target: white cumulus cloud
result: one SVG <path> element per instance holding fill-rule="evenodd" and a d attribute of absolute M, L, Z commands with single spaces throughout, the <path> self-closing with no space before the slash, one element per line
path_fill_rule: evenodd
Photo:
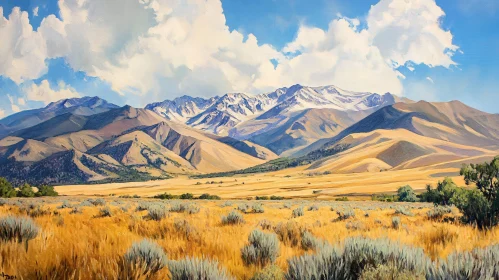
<path fill-rule="evenodd" d="M 26 13 L 14 8 L 8 19 L 0 18 L 0 38 L 5 39 L 0 46 L 0 74 L 22 83 L 42 76 L 46 71 L 46 59 L 61 57 L 74 69 L 108 82 L 112 88 L 130 100 L 141 100 L 145 103 L 182 94 L 210 96 L 227 92 L 239 92 L 258 93 L 297 83 L 314 86 L 333 84 L 349 90 L 400 93 L 404 91 L 401 81 L 404 77 L 396 68 L 404 64 L 411 69 L 417 64 L 449 67 L 455 64 L 451 56 L 460 49 L 452 43 L 452 34 L 441 27 L 441 18 L 446 14 L 433 0 L 382 0 L 371 8 L 365 19 L 338 16 L 324 29 L 305 25 L 300 27 L 294 40 L 280 50 L 268 44 L 262 44 L 254 34 L 245 35 L 228 27 L 220 0 L 111 0 L 103 1 L 81 0 L 59 1 L 60 19 L 52 15 L 45 17 L 37 31 L 33 31 Z M 43 97 L 34 93 L 26 96 L 27 100 L 49 101 L 60 92 L 78 94 L 66 86 L 52 90 L 46 80 L 38 86 L 32 84 L 33 90 L 45 89 Z"/>
<path fill-rule="evenodd" d="M 30 86 L 24 89 L 24 92 L 27 99 L 31 101 L 38 101 L 43 102 L 46 104 L 67 98 L 71 98 L 80 97 L 80 94 L 76 90 L 71 87 L 67 85 L 61 80 L 55 88 L 55 89 L 52 88 L 48 80 L 44 80 L 38 85 L 34 83 Z"/>

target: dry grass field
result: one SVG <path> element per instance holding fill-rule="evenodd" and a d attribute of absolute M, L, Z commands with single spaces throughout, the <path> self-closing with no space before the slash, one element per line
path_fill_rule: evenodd
<path fill-rule="evenodd" d="M 427 184 L 435 184 L 447 176 L 451 177 L 458 185 L 464 185 L 464 180 L 459 176 L 459 168 L 453 167 L 428 167 L 393 171 L 340 174 L 325 174 L 307 170 L 305 166 L 273 172 L 243 175 L 228 177 L 193 179 L 186 176 L 179 176 L 172 179 L 155 181 L 105 184 L 60 186 L 55 189 L 62 195 L 128 195 L 152 196 L 165 192 L 177 195 L 188 192 L 197 195 L 208 193 L 218 195 L 225 199 L 243 199 L 266 195 L 274 195 L 293 198 L 331 200 L 338 196 L 348 195 L 363 199 L 369 198 L 372 193 L 393 193 L 401 186 L 409 184 L 416 190 L 423 190 Z"/>
<path fill-rule="evenodd" d="M 334 245 L 343 243 L 347 237 L 361 236 L 374 239 L 385 238 L 413 247 L 421 248 L 427 256 L 437 263 L 454 252 L 462 252 L 499 243 L 499 228 L 481 232 L 474 227 L 459 223 L 457 209 L 439 220 L 430 220 L 426 214 L 434 205 L 423 203 L 390 203 L 370 201 L 356 202 L 297 200 L 271 201 L 248 201 L 242 200 L 226 201 L 129 199 L 110 197 L 102 198 L 97 201 L 86 197 L 59 197 L 54 198 L 20 199 L 16 198 L 3 201 L 4 205 L 0 207 L 0 218 L 10 215 L 27 217 L 31 216 L 39 231 L 36 237 L 28 242 L 28 248 L 16 242 L 0 242 L 0 269 L 4 274 L 16 276 L 20 279 L 123 279 L 123 257 L 133 243 L 145 239 L 150 239 L 161 247 L 169 260 L 179 260 L 190 256 L 218 261 L 220 269 L 225 269 L 229 275 L 237 279 L 249 279 L 263 268 L 257 265 L 245 265 L 240 251 L 248 242 L 248 237 L 253 230 L 258 229 L 279 236 L 279 249 L 275 264 L 285 273 L 288 268 L 288 259 L 300 255 L 313 253 L 314 249 L 305 250 L 302 244 L 303 233 L 308 232 L 314 237 Z M 222 225 L 222 217 L 232 211 L 240 212 L 245 223 L 230 225 Z M 166 267 L 154 273 L 144 276 L 137 275 L 132 279 L 168 279 L 170 270 Z M 153 207 L 164 208 L 168 215 L 158 221 L 151 219 L 150 212 Z M 353 209 L 355 216 L 340 220 L 337 211 L 346 212 Z M 304 216 L 293 217 L 292 211 L 302 206 L 304 211 Z M 413 215 L 396 214 L 396 209 L 402 208 Z M 399 218 L 401 223 L 398 227 L 392 223 Z M 254 205 L 265 212 L 252 211 Z M 249 208 L 248 214 L 237 209 Z M 107 206 L 110 210 L 109 217 L 104 210 Z M 106 192 L 118 191 L 114 189 Z"/>

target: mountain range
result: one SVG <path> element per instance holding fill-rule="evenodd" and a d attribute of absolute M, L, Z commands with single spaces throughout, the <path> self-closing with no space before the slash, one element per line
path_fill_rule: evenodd
<path fill-rule="evenodd" d="M 494 156 L 499 148 L 499 115 L 482 112 L 457 101 L 445 102 L 414 101 L 387 93 L 351 92 L 334 86 L 312 87 L 293 85 L 268 93 L 256 95 L 233 93 L 207 98 L 185 96 L 150 104 L 144 108 L 120 107 L 97 97 L 86 97 L 60 100 L 42 108 L 17 113 L 0 120 L 0 176 L 8 178 L 16 184 L 27 182 L 35 184 L 64 184 L 148 180 L 180 175 L 200 176 L 204 174 L 235 172 L 253 170 L 273 170 L 289 166 L 306 165 L 309 170 L 347 173 L 356 172 L 374 172 L 440 165 L 456 166 L 465 160 L 480 160 Z"/>

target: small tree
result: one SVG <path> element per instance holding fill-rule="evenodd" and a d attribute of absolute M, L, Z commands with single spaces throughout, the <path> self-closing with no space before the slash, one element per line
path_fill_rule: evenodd
<path fill-rule="evenodd" d="M 16 196 L 16 192 L 12 185 L 11 184 L 6 178 L 0 177 L 0 196 L 3 197 L 7 197 L 7 198 Z"/>
<path fill-rule="evenodd" d="M 35 196 L 35 192 L 34 192 L 32 187 L 28 184 L 26 183 L 20 187 L 18 193 L 17 191 L 17 196 L 20 197 L 33 197 Z"/>
<path fill-rule="evenodd" d="M 418 201 L 418 199 L 413 189 L 409 185 L 405 185 L 407 186 L 400 187 L 397 192 L 398 192 L 398 199 L 399 201 L 408 202 L 414 202 Z"/>
<path fill-rule="evenodd" d="M 426 202 L 432 202 L 437 205 L 450 205 L 452 197 L 454 196 L 456 192 L 461 189 L 455 184 L 451 178 L 446 178 L 442 181 L 438 181 L 436 189 L 431 189 L 431 185 L 427 185 L 426 191 L 420 195 L 420 200 Z"/>
<path fill-rule="evenodd" d="M 453 193 L 451 201 L 463 214 L 463 219 L 469 223 L 476 224 L 481 229 L 489 228 L 499 223 L 499 179 L 499 157 L 496 157 L 489 163 L 464 165 L 459 173 L 464 176 L 465 181 L 467 185 L 474 183 L 477 187 L 477 189 L 468 190 L 462 189 Z"/>
<path fill-rule="evenodd" d="M 38 187 L 38 191 L 35 195 L 38 197 L 45 196 L 58 196 L 58 192 L 56 192 L 53 186 L 43 185 Z"/>

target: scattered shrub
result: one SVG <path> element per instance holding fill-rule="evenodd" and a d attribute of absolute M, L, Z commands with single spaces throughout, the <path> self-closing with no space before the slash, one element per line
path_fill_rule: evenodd
<path fill-rule="evenodd" d="M 303 231 L 301 238 L 301 245 L 302 249 L 307 250 L 314 250 L 321 247 L 323 242 L 322 241 L 318 239 L 309 232 L 307 231 Z"/>
<path fill-rule="evenodd" d="M 337 219 L 341 221 L 344 220 L 345 220 L 356 217 L 355 216 L 355 212 L 351 209 L 346 209 L 342 211 L 340 210 L 336 211 L 338 218 Z"/>
<path fill-rule="evenodd" d="M 426 213 L 428 218 L 429 219 L 434 220 L 441 219 L 445 214 L 449 214 L 453 212 L 452 211 L 451 207 L 445 206 L 435 206 L 434 208 L 430 210 Z"/>
<path fill-rule="evenodd" d="M 151 241 L 145 239 L 140 242 L 134 242 L 124 256 L 124 261 L 128 268 L 138 269 L 144 274 L 150 273 L 154 273 L 164 268 L 167 264 L 167 257 L 162 248 L 157 244 Z"/>
<path fill-rule="evenodd" d="M 158 205 L 154 205 L 148 208 L 148 217 L 153 220 L 155 221 L 159 221 L 166 217 L 168 212 L 167 211 L 165 208 Z"/>
<path fill-rule="evenodd" d="M 178 198 L 183 199 L 192 199 L 194 198 L 193 194 L 189 193 L 185 193 L 179 196 L 181 197 Z"/>
<path fill-rule="evenodd" d="M 70 201 L 65 200 L 67 201 L 63 201 L 62 205 L 61 205 L 58 207 L 56 208 L 61 209 L 72 208 L 72 205 L 68 202 Z"/>
<path fill-rule="evenodd" d="M 294 209 L 292 212 L 292 217 L 294 218 L 302 216 L 304 216 L 304 212 L 302 207 L 301 207 Z"/>
<path fill-rule="evenodd" d="M 345 225 L 348 230 L 363 230 L 365 228 L 363 223 L 359 221 L 350 221 L 345 224 L 347 225 Z"/>
<path fill-rule="evenodd" d="M 241 224 L 245 222 L 243 217 L 240 213 L 235 211 L 231 211 L 227 216 L 223 216 L 222 219 L 222 224 L 224 225 L 228 225 Z"/>
<path fill-rule="evenodd" d="M 399 217 L 393 217 L 392 220 L 392 228 L 397 229 L 399 229 L 401 225 L 401 222 Z"/>
<path fill-rule="evenodd" d="M 415 275 L 433 275 L 436 273 L 432 262 L 424 253 L 422 249 L 406 246 L 387 239 L 371 239 L 360 237 L 346 238 L 343 248 L 326 245 L 320 250 L 314 254 L 294 257 L 288 260 L 288 271 L 286 274 L 286 279 L 359 279 L 365 269 L 382 265 L 392 265 L 401 271 L 405 270 Z"/>
<path fill-rule="evenodd" d="M 397 191 L 398 197 L 398 201 L 409 202 L 415 202 L 419 200 L 414 191 L 409 185 L 405 185 L 407 186 L 400 187 Z"/>
<path fill-rule="evenodd" d="M 256 273 L 250 280 L 284 280 L 284 274 L 280 267 L 276 265 L 270 265 L 268 266 L 267 266 L 262 270 Z"/>
<path fill-rule="evenodd" d="M 235 279 L 229 275 L 225 269 L 220 267 L 217 261 L 213 260 L 205 259 L 192 258 L 188 257 L 188 258 L 182 260 L 176 261 L 170 261 L 168 266 L 170 273 L 170 279 L 173 280 L 201 279 L 206 280 L 230 280 Z"/>
<path fill-rule="evenodd" d="M 318 211 L 319 209 L 319 207 L 318 206 L 314 204 L 314 205 L 309 206 L 308 211 Z"/>
<path fill-rule="evenodd" d="M 212 200 L 220 200 L 221 198 L 217 195 L 211 195 L 207 193 L 203 194 L 199 197 L 199 199 Z"/>
<path fill-rule="evenodd" d="M 301 241 L 301 237 L 303 233 L 305 230 L 296 223 L 297 222 L 291 221 L 287 221 L 289 222 L 281 222 L 277 224 L 274 228 L 274 231 L 277 235 L 280 241 L 287 245 L 292 246 L 297 246 Z"/>
<path fill-rule="evenodd" d="M 100 198 L 98 198 L 98 199 L 90 201 L 94 206 L 102 206 L 106 205 L 106 201 L 104 199 Z"/>
<path fill-rule="evenodd" d="M 247 204 L 239 204 L 237 208 L 237 210 L 238 210 L 244 213 L 248 213 L 249 209 L 249 205 Z"/>
<path fill-rule="evenodd" d="M 8 216 L 0 219 L 0 239 L 7 242 L 11 241 L 15 241 L 19 243 L 25 242 L 26 250 L 28 246 L 28 241 L 35 238 L 38 234 L 39 228 L 32 219 L 25 217 L 20 217 Z"/>
<path fill-rule="evenodd" d="M 335 201 L 349 201 L 348 197 L 338 197 L 340 198 L 336 198 Z"/>
<path fill-rule="evenodd" d="M 274 263 L 279 253 L 279 243 L 278 239 L 276 235 L 271 233 L 266 233 L 256 229 L 251 232 L 248 239 L 249 244 L 244 247 L 241 251 L 243 261 L 247 265 L 255 264 L 257 265 L 264 266 L 270 263 Z"/>
<path fill-rule="evenodd" d="M 252 205 L 252 211 L 255 213 L 264 213 L 264 209 L 262 204 L 258 203 L 256 203 Z"/>
<path fill-rule="evenodd" d="M 440 262 L 439 276 L 434 278 L 438 279 L 499 279 L 499 267 L 498 263 L 499 257 L 499 245 L 496 244 L 485 248 L 477 248 L 470 252 L 459 252 L 450 254 L 445 261 Z"/>
<path fill-rule="evenodd" d="M 426 278 L 422 273 L 416 274 L 406 269 L 400 270 L 394 265 L 380 265 L 376 267 L 368 267 L 364 269 L 359 279 L 362 280 L 383 280 L 387 279 L 398 280 L 425 280 Z"/>
<path fill-rule="evenodd" d="M 153 198 L 162 199 L 168 199 L 166 200 L 174 199 L 177 197 L 168 193 L 162 193 L 164 194 L 160 194 L 153 196 Z"/>
<path fill-rule="evenodd" d="M 112 216 L 112 212 L 110 208 L 108 207 L 103 207 L 105 208 L 101 208 L 99 211 L 100 214 L 98 215 L 101 217 L 110 217 Z"/>
<path fill-rule="evenodd" d="M 82 210 L 81 207 L 75 206 L 70 212 L 70 214 L 82 214 Z"/>
<path fill-rule="evenodd" d="M 267 196 L 256 196 L 255 199 L 258 200 L 269 200 L 269 197 Z"/>
<path fill-rule="evenodd" d="M 407 216 L 414 216 L 414 214 L 408 209 L 404 207 L 398 206 L 397 206 L 395 210 L 395 214 L 401 214 Z"/>
<path fill-rule="evenodd" d="M 280 196 L 278 196 L 272 195 L 271 197 L 270 195 L 270 200 L 284 200 L 284 197 Z"/>

